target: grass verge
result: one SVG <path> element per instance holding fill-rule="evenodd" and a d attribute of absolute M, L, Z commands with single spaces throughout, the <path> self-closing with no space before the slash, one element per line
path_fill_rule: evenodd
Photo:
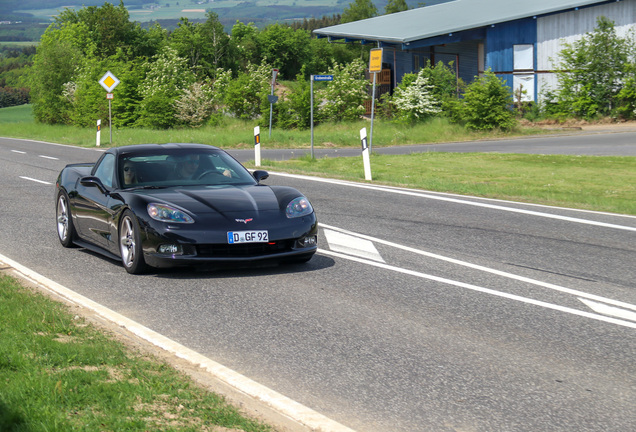
<path fill-rule="evenodd" d="M 582 209 L 636 215 L 636 157 L 617 157 L 476 153 L 465 154 L 432 152 L 395 156 L 371 154 L 371 164 L 374 184 L 380 184 L 525 202 Z M 330 177 L 364 182 L 363 158 L 327 158 L 313 159 L 306 157 L 285 161 L 263 160 L 260 169 Z"/>
<path fill-rule="evenodd" d="M 0 416 L 0 431 L 146 431 L 150 430 L 173 431 L 218 431 L 219 427 L 248 431 L 272 431 L 270 427 L 244 417 L 220 397 L 199 387 L 190 379 L 159 360 L 131 350 L 103 333 L 83 319 L 72 315 L 66 306 L 20 285 L 14 278 L 0 274 Z"/>
<path fill-rule="evenodd" d="M 112 146 L 120 146 L 144 143 L 159 143 L 176 142 L 208 144 L 223 148 L 252 148 L 254 144 L 254 128 L 257 122 L 226 118 L 217 126 L 206 126 L 195 129 L 190 128 L 161 130 L 126 128 L 113 128 Z M 506 134 L 499 132 L 472 132 L 445 119 L 435 118 L 429 122 L 412 126 L 406 126 L 376 119 L 374 123 L 373 146 L 385 146 L 464 141 L 541 133 L 538 129 L 522 129 Z M 94 147 L 96 143 L 96 127 L 80 127 L 61 125 L 47 125 L 34 122 L 30 105 L 13 107 L 0 109 L 0 136 L 47 141 L 84 147 Z M 365 127 L 370 131 L 370 123 L 367 119 L 354 122 L 322 124 L 314 127 L 314 146 L 318 148 L 341 147 L 360 147 L 359 130 Z M 267 148 L 311 148 L 311 130 L 283 130 L 273 129 L 270 137 L 269 128 L 261 127 L 261 145 Z M 101 134 L 101 146 L 110 147 L 110 131 L 103 118 Z"/>

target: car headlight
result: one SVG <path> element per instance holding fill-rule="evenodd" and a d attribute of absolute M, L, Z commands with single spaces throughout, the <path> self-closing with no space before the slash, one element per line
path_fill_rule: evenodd
<path fill-rule="evenodd" d="M 153 203 L 147 205 L 147 210 L 150 217 L 156 220 L 164 222 L 177 223 L 193 223 L 194 221 L 191 217 L 182 211 L 169 205 Z"/>
<path fill-rule="evenodd" d="M 305 216 L 310 214 L 314 211 L 312 207 L 308 200 L 304 197 L 298 197 L 293 200 L 287 205 L 286 210 L 286 216 L 289 218 L 295 218 Z"/>

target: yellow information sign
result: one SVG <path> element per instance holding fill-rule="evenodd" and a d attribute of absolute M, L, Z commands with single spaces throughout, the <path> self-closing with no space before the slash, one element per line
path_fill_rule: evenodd
<path fill-rule="evenodd" d="M 369 72 L 380 72 L 382 69 L 382 55 L 383 49 L 381 48 L 370 49 L 370 55 Z"/>

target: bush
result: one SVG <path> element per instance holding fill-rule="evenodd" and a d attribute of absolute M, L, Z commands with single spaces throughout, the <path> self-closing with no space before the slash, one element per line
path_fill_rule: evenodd
<path fill-rule="evenodd" d="M 328 84 L 325 89 L 318 92 L 318 97 L 324 101 L 319 113 L 321 120 L 340 121 L 356 120 L 365 113 L 364 100 L 368 99 L 367 89 L 369 84 L 364 75 L 365 65 L 359 58 L 346 65 L 337 64 L 329 70 L 329 74 L 334 75 L 333 81 Z"/>
<path fill-rule="evenodd" d="M 483 75 L 468 85 L 463 99 L 452 108 L 454 120 L 459 120 L 465 124 L 467 128 L 475 130 L 490 130 L 494 129 L 511 130 L 516 124 L 516 119 L 512 107 L 512 95 L 509 87 L 492 72 L 488 71 Z"/>
<path fill-rule="evenodd" d="M 224 99 L 225 109 L 228 113 L 238 118 L 249 120 L 259 117 L 263 108 L 262 105 L 267 104 L 267 110 L 269 107 L 269 103 L 266 99 L 270 89 L 271 67 L 264 62 L 259 66 L 249 64 L 246 72 L 241 72 L 236 79 L 230 81 L 225 89 Z"/>
<path fill-rule="evenodd" d="M 425 120 L 436 114 L 440 113 L 439 103 L 432 93 L 433 87 L 429 82 L 429 78 L 425 76 L 424 68 L 416 75 L 411 73 L 415 78 L 409 76 L 402 80 L 402 84 L 395 90 L 392 100 L 396 111 L 396 120 L 403 122 L 410 123 L 420 120 Z"/>
<path fill-rule="evenodd" d="M 21 105 L 29 103 L 29 90 L 25 88 L 0 87 L 0 108 Z"/>

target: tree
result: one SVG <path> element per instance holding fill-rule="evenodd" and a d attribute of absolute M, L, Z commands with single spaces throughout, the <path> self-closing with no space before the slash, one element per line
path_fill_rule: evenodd
<path fill-rule="evenodd" d="M 217 68 L 225 66 L 224 61 L 229 52 L 229 38 L 223 29 L 223 25 L 219 22 L 218 17 L 214 12 L 207 12 L 208 19 L 203 23 L 192 23 L 186 18 L 181 18 L 177 28 L 172 33 L 169 38 L 169 45 L 176 49 L 178 56 L 188 60 L 191 68 L 200 79 L 207 77 L 212 77 Z"/>
<path fill-rule="evenodd" d="M 259 64 L 261 59 L 258 38 L 258 29 L 254 23 L 245 24 L 239 21 L 233 26 L 231 34 L 231 40 L 235 49 L 237 64 L 235 70 L 237 73 L 239 69 L 244 70 L 251 64 Z"/>
<path fill-rule="evenodd" d="M 282 79 L 290 79 L 296 76 L 300 71 L 303 65 L 310 60 L 310 52 L 311 38 L 308 32 L 304 30 L 294 30 L 288 26 L 284 26 L 279 24 L 274 24 L 266 27 L 259 35 L 258 40 L 262 59 L 278 67 Z"/>
<path fill-rule="evenodd" d="M 554 93 L 549 93 L 547 99 L 554 104 L 552 108 L 553 112 L 576 117 L 590 118 L 600 115 L 610 115 L 618 104 L 617 99 L 626 77 L 625 72 L 629 70 L 627 66 L 630 60 L 633 61 L 634 55 L 633 43 L 630 39 L 617 36 L 613 21 L 601 15 L 597 20 L 597 28 L 580 39 L 570 44 L 566 43 L 559 54 L 558 70 L 557 74 L 558 88 Z"/>
<path fill-rule="evenodd" d="M 349 4 L 344 10 L 341 17 L 341 23 L 347 23 L 370 18 L 374 17 L 378 15 L 378 11 L 374 3 L 370 0 L 356 0 Z"/>
<path fill-rule="evenodd" d="M 130 21 L 128 11 L 124 5 L 123 0 L 120 0 L 118 7 L 106 2 L 100 7 L 93 6 L 85 7 L 76 11 L 72 9 L 66 9 L 57 16 L 54 23 L 47 31 L 58 29 L 70 24 L 84 24 L 88 31 L 85 38 L 77 41 L 84 54 L 88 54 L 103 58 L 114 55 L 118 49 L 122 49 L 132 58 L 142 55 L 149 56 L 155 54 L 156 48 L 146 43 L 145 38 L 146 34 L 141 28 L 139 24 Z"/>
<path fill-rule="evenodd" d="M 188 66 L 188 61 L 178 56 L 176 50 L 167 46 L 162 52 L 155 57 L 144 80 L 139 84 L 139 92 L 142 99 L 139 105 L 139 118 L 135 125 L 154 128 L 168 128 L 177 124 L 175 102 L 183 93 L 185 89 L 195 82 L 195 77 Z"/>
<path fill-rule="evenodd" d="M 35 57 L 33 66 L 29 73 L 28 79 L 31 90 L 34 118 L 40 122 L 50 124 L 66 124 L 70 123 L 72 105 L 68 99 L 61 96 L 64 84 L 72 81 L 77 66 L 82 63 L 82 56 L 80 50 L 69 40 L 57 34 L 47 32 L 43 35 Z"/>
<path fill-rule="evenodd" d="M 390 14 L 403 11 L 407 11 L 409 9 L 408 5 L 405 0 L 389 0 L 386 6 L 385 7 L 385 14 Z"/>

